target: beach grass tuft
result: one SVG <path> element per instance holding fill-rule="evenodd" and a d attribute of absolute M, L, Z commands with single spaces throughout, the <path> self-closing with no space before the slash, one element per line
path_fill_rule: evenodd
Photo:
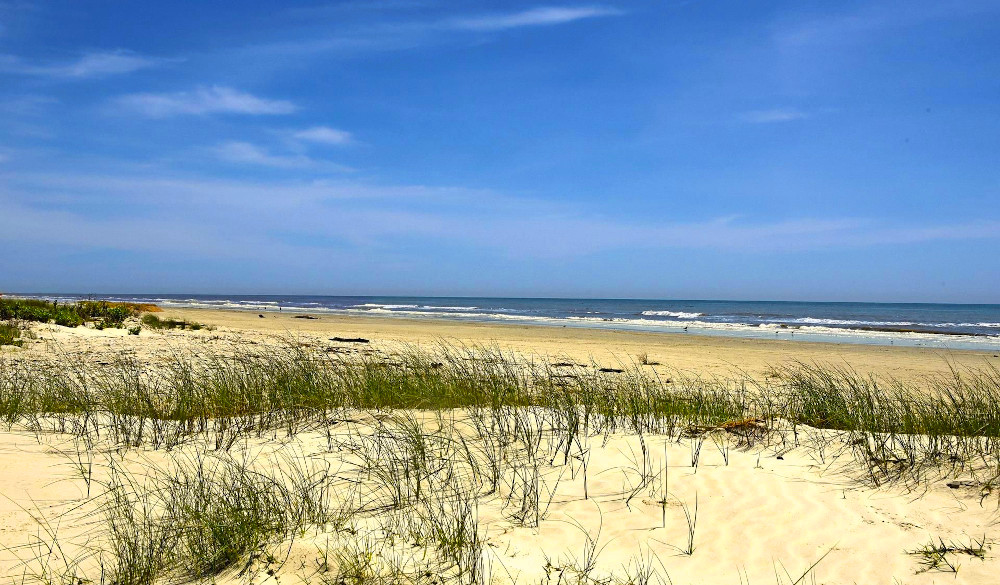
<path fill-rule="evenodd" d="M 23 344 L 22 335 L 22 328 L 16 321 L 7 321 L 3 322 L 0 322 L 0 346 L 6 345 L 15 346 L 20 346 Z"/>
<path fill-rule="evenodd" d="M 947 542 L 941 537 L 934 539 L 920 548 L 909 552 L 909 554 L 919 557 L 921 568 L 919 572 L 935 571 L 957 573 L 960 565 L 954 557 L 959 554 L 982 560 L 986 558 L 986 552 L 989 546 L 987 539 L 984 535 L 981 539 L 969 538 L 968 542 L 952 541 Z"/>
<path fill-rule="evenodd" d="M 146 313 L 142 316 L 141 323 L 147 327 L 154 330 L 171 329 L 175 329 L 197 331 L 207 327 L 203 324 L 182 319 L 170 318 L 161 318 L 156 315 Z"/>

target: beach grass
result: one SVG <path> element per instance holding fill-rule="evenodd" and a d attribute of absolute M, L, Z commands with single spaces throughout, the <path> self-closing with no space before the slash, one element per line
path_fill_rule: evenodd
<path fill-rule="evenodd" d="M 966 542 L 950 541 L 946 542 L 943 538 L 939 537 L 932 539 L 922 547 L 909 553 L 919 558 L 922 567 L 920 572 L 927 572 L 931 571 L 957 573 L 961 563 L 956 559 L 960 554 L 970 558 L 984 560 L 991 544 L 984 535 L 980 538 L 967 538 Z"/>
<path fill-rule="evenodd" d="M 196 331 L 202 329 L 205 325 L 195 322 L 191 322 L 186 320 L 173 318 L 161 318 L 156 315 L 147 313 L 142 316 L 141 321 L 142 325 L 155 330 L 168 329 L 175 329 Z"/>
<path fill-rule="evenodd" d="M 23 343 L 22 337 L 23 329 L 16 321 L 10 320 L 12 321 L 0 321 L 0 346 L 6 345 L 13 346 L 21 346 Z"/>
<path fill-rule="evenodd" d="M 492 424 L 504 424 L 525 409 L 539 413 L 547 430 L 555 432 L 565 460 L 579 435 L 624 432 L 698 436 L 721 432 L 748 446 L 757 443 L 781 425 L 835 430 L 850 434 L 850 443 L 876 464 L 913 466 L 924 459 L 956 465 L 983 454 L 1000 454 L 1000 372 L 995 368 L 951 372 L 951 376 L 938 378 L 931 389 L 912 389 L 899 382 L 861 375 L 850 370 L 802 364 L 784 368 L 779 377 L 760 382 L 748 378 L 706 379 L 678 375 L 667 378 L 634 367 L 610 374 L 589 367 L 553 368 L 547 362 L 528 362 L 494 347 L 443 347 L 432 352 L 412 348 L 388 357 L 368 353 L 356 358 L 307 350 L 292 343 L 263 351 L 238 346 L 227 352 L 173 356 L 165 366 L 152 367 L 124 354 L 102 369 L 60 361 L 28 368 L 13 362 L 0 362 L 0 412 L 6 424 L 62 418 L 59 428 L 101 423 L 120 428 L 124 443 L 162 445 L 164 428 L 175 427 L 179 433 L 212 432 L 235 435 L 286 427 L 290 432 L 322 424 L 332 412 L 345 409 L 388 411 L 466 409 L 475 414 L 489 411 Z"/>
<path fill-rule="evenodd" d="M 126 585 L 213 580 L 223 575 L 282 570 L 282 548 L 321 535 L 326 539 L 314 576 L 322 583 L 487 583 L 493 568 L 477 515 L 482 502 L 491 502 L 511 526 L 535 530 L 544 523 L 562 482 L 580 481 L 586 500 L 588 463 L 594 444 L 619 434 L 639 438 L 620 498 L 625 507 L 639 495 L 659 503 L 666 528 L 669 502 L 686 538 L 670 546 L 685 557 L 700 554 L 699 497 L 672 493 L 666 458 L 656 461 L 645 437 L 690 443 L 692 473 L 696 473 L 707 442 L 727 465 L 729 449 L 771 446 L 777 453 L 798 446 L 823 459 L 825 448 L 849 453 L 862 464 L 858 479 L 877 484 L 896 481 L 915 482 L 961 474 L 974 478 L 987 497 L 1000 476 L 1000 372 L 993 368 L 955 372 L 918 391 L 896 381 L 860 375 L 848 369 L 801 364 L 781 368 L 762 382 L 745 377 L 722 379 L 658 374 L 639 364 L 604 371 L 593 365 L 557 366 L 492 347 L 441 346 L 430 350 L 411 347 L 389 354 L 362 352 L 348 355 L 292 342 L 264 348 L 236 345 L 210 352 L 174 354 L 165 364 L 151 365 L 124 353 L 102 366 L 63 360 L 28 366 L 12 360 L 0 360 L 0 422 L 38 434 L 68 433 L 77 446 L 70 454 L 92 500 L 101 541 L 67 566 L 73 575 Z M 546 572 L 584 583 L 669 582 L 667 572 L 648 555 L 614 575 L 594 572 L 600 534 L 587 534 L 585 552 L 573 559 L 552 560 Z M 322 453 L 261 451 L 304 433 L 325 437 Z M 964 549 L 948 547 L 919 553 L 938 570 Z M 139 454 L 162 453 L 156 463 L 141 464 L 141 473 L 124 461 Z M 54 568 L 47 565 L 37 574 L 52 576 Z"/>

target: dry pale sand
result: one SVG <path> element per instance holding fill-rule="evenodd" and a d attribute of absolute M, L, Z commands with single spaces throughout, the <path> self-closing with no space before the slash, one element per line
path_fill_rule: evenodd
<path fill-rule="evenodd" d="M 652 556 L 674 584 L 789 583 L 820 560 L 808 582 L 827 584 L 1000 583 L 998 550 L 987 548 L 985 561 L 957 553 L 947 559 L 959 565 L 957 572 L 924 571 L 914 551 L 933 541 L 968 543 L 973 539 L 1000 540 L 997 495 L 981 500 L 978 486 L 948 487 L 946 478 L 932 477 L 915 487 L 897 484 L 874 487 L 859 480 L 860 470 L 851 456 L 788 443 L 740 450 L 723 433 L 702 443 L 698 465 L 691 464 L 695 442 L 646 436 L 651 470 L 667 469 L 669 498 L 664 521 L 658 500 L 659 479 L 626 504 L 623 494 L 639 483 L 639 437 L 618 435 L 591 438 L 586 500 L 579 465 L 545 470 L 542 484 L 552 491 L 547 517 L 538 528 L 515 527 L 496 498 L 480 501 L 479 524 L 487 539 L 486 554 L 496 583 L 573 583 L 572 563 L 583 559 L 587 535 L 597 540 L 597 575 L 620 574 L 637 559 Z M 123 331 L 38 327 L 39 340 L 22 350 L 5 350 L 9 357 L 28 361 L 57 353 L 84 359 L 99 359 L 109 351 L 134 350 L 151 361 L 180 348 L 196 348 L 240 339 L 260 343 L 288 336 L 321 344 L 333 336 L 369 338 L 375 348 L 390 349 L 395 344 L 492 343 L 526 352 L 610 363 L 643 354 L 672 367 L 714 376 L 742 370 L 758 376 L 770 366 L 796 361 L 846 364 L 858 370 L 909 379 L 946 372 L 950 365 L 969 367 L 1000 363 L 993 355 L 976 352 L 940 352 L 923 349 L 784 342 L 675 335 L 322 315 L 316 320 L 297 319 L 292 315 L 173 309 L 165 314 L 214 325 L 214 331 L 151 333 L 128 337 Z M 25 570 L 16 560 L 34 557 L 36 549 L 22 547 L 44 535 L 35 516 L 51 519 L 69 536 L 88 532 L 81 517 L 67 512 L 85 499 L 85 487 L 73 470 L 66 437 L 14 431 L 0 434 L 0 571 L 17 583 Z M 296 583 L 316 568 L 318 551 L 330 544 L 330 533 L 305 535 L 292 544 L 277 581 L 262 574 L 255 582 Z M 324 452 L 325 439 L 306 433 L 272 448 L 296 449 L 336 460 L 339 453 Z M 682 508 L 698 504 L 694 553 L 682 554 L 689 528 Z M 136 452 L 131 455 L 137 467 L 141 458 L 164 455 Z"/>

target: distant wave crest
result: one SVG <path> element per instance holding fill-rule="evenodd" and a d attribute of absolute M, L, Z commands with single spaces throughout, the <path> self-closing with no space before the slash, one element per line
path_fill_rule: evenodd
<path fill-rule="evenodd" d="M 640 314 L 647 316 L 661 316 L 672 317 L 682 319 L 692 319 L 706 315 L 704 313 L 696 312 L 668 311 L 660 311 L 648 310 L 643 312 Z"/>

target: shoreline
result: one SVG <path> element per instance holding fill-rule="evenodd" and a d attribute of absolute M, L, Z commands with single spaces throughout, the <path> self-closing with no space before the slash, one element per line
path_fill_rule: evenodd
<path fill-rule="evenodd" d="M 69 294 L 26 294 L 14 296 L 69 302 L 100 299 L 116 302 L 153 303 L 166 309 L 198 309 L 261 312 L 311 313 L 322 315 L 389 317 L 409 319 L 434 319 L 471 323 L 496 323 L 664 333 L 689 333 L 712 336 L 850 344 L 925 347 L 962 350 L 1000 351 L 1000 305 L 928 304 L 919 310 L 907 303 L 785 303 L 770 301 L 698 301 L 619 299 L 531 299 L 476 297 L 374 297 L 287 295 L 270 296 L 212 295 L 83 295 Z M 830 313 L 827 307 L 855 307 Z"/>
<path fill-rule="evenodd" d="M 382 315 L 347 315 L 324 313 L 305 318 L 306 312 L 263 312 L 229 309 L 165 308 L 163 314 L 245 332 L 286 335 L 295 334 L 371 338 L 373 342 L 389 342 L 422 345 L 450 342 L 461 344 L 493 344 L 535 355 L 597 361 L 608 364 L 633 362 L 642 355 L 669 368 L 710 376 L 743 373 L 759 378 L 771 368 L 798 362 L 838 365 L 873 374 L 907 380 L 948 374 L 952 368 L 1000 367 L 1000 352 L 994 351 L 807 341 L 593 328 L 515 323 L 476 322 L 429 318 L 412 318 Z"/>

